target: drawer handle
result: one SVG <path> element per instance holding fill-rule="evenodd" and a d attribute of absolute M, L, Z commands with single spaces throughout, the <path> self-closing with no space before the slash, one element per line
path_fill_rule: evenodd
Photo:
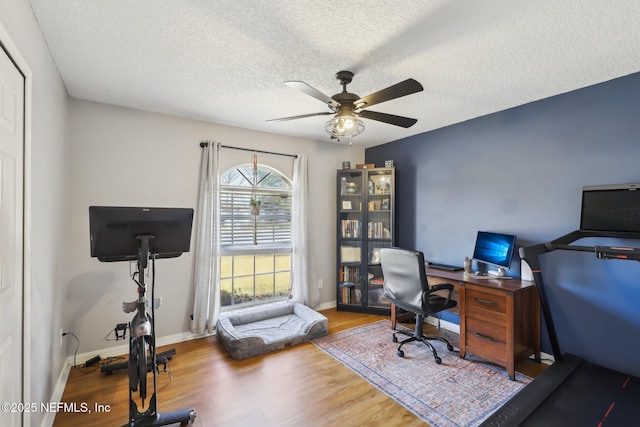
<path fill-rule="evenodd" d="M 491 305 L 495 305 L 499 304 L 495 301 L 491 301 L 482 299 L 476 297 L 475 299 L 474 297 L 474 301 L 484 304 Z"/>
<path fill-rule="evenodd" d="M 473 334 L 477 337 L 487 341 L 496 342 L 496 343 L 500 341 L 499 340 L 495 338 L 480 334 L 476 332 L 473 332 Z"/>

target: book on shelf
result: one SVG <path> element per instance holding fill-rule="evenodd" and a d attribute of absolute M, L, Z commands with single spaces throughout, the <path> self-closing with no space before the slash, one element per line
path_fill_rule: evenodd
<path fill-rule="evenodd" d="M 385 229 L 383 223 L 384 222 L 369 222 L 368 225 L 368 238 L 386 238 L 385 233 Z"/>
<path fill-rule="evenodd" d="M 340 282 L 350 283 L 351 282 L 358 282 L 360 274 L 360 268 L 351 266 L 342 266 L 340 269 Z"/>
<path fill-rule="evenodd" d="M 360 220 L 356 219 L 346 219 L 341 221 L 341 237 L 346 238 L 361 238 L 361 225 Z"/>
<path fill-rule="evenodd" d="M 352 290 L 354 289 L 355 285 L 354 283 L 350 282 L 347 281 L 340 284 L 341 290 L 341 299 L 342 303 L 351 303 Z"/>

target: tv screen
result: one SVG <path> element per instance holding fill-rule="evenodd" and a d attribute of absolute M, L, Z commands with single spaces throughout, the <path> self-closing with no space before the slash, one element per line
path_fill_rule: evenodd
<path fill-rule="evenodd" d="M 158 208 L 136 207 L 91 206 L 89 209 L 91 256 L 96 257 L 101 261 L 128 261 L 138 259 L 138 251 L 140 244 L 139 235 L 152 235 L 149 244 L 150 254 L 155 254 L 157 258 L 177 257 L 184 252 L 189 252 L 193 214 L 193 209 L 187 208 Z"/>
<path fill-rule="evenodd" d="M 583 187 L 580 226 L 580 230 L 587 231 L 636 232 L 640 232 L 640 184 L 624 184 L 622 185 L 588 186 Z"/>
<path fill-rule="evenodd" d="M 515 246 L 516 237 L 513 235 L 489 232 L 482 231 L 478 231 L 474 249 L 473 258 L 478 261 L 508 269 L 510 266 Z"/>

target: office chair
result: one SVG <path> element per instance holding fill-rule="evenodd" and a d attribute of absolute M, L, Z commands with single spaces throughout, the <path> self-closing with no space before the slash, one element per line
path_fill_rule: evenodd
<path fill-rule="evenodd" d="M 428 340 L 440 340 L 447 344 L 447 349 L 453 352 L 453 347 L 445 338 L 437 336 L 425 336 L 422 331 L 424 319 L 429 315 L 433 315 L 443 310 L 449 309 L 457 305 L 456 300 L 450 300 L 454 288 L 452 284 L 447 283 L 429 286 L 426 277 L 424 257 L 423 252 L 394 248 L 381 248 L 381 265 L 384 278 L 384 294 L 398 307 L 416 314 L 415 329 L 413 333 L 401 330 L 393 332 L 393 342 L 398 342 L 396 334 L 400 333 L 410 337 L 401 341 L 397 349 L 398 357 L 404 357 L 402 346 L 407 343 L 415 341 L 421 341 L 431 349 L 436 363 L 440 364 L 441 360 L 432 344 Z M 446 297 L 433 293 L 446 289 L 448 293 Z"/>

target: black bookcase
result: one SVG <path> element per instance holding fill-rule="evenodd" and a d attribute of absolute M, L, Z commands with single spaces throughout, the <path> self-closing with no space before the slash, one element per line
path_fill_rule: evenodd
<path fill-rule="evenodd" d="M 394 246 L 395 240 L 395 168 L 375 168 L 371 169 L 359 169 L 337 170 L 337 294 L 336 298 L 338 310 L 385 314 L 390 314 L 390 302 L 383 294 L 383 279 L 380 261 L 380 248 Z"/>

